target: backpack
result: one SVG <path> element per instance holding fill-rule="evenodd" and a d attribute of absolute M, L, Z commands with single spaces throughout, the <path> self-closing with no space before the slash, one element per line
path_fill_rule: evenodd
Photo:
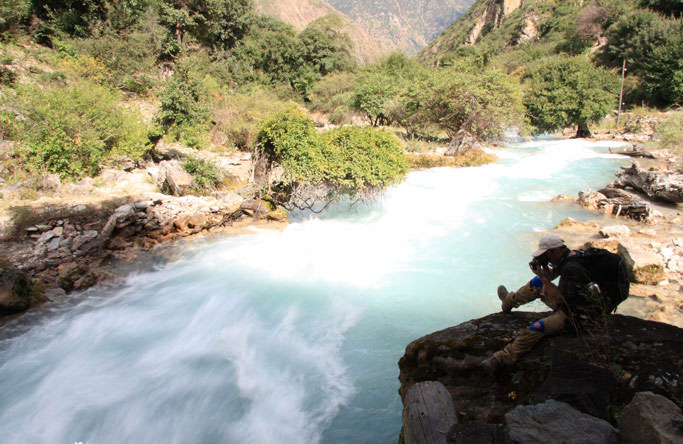
<path fill-rule="evenodd" d="M 587 270 L 592 281 L 598 285 L 603 300 L 605 313 L 615 312 L 618 305 L 626 299 L 629 295 L 630 281 L 628 268 L 624 259 L 619 255 L 600 248 L 589 248 L 586 250 L 579 250 L 577 255 L 571 257 L 567 260 L 578 260 Z"/>

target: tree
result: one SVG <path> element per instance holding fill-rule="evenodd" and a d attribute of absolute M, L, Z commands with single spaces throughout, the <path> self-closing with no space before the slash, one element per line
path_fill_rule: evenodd
<path fill-rule="evenodd" d="M 188 34 L 198 41 L 216 50 L 230 49 L 242 38 L 249 28 L 251 17 L 251 0 L 160 0 L 158 7 L 159 18 L 160 24 L 166 28 L 168 33 L 166 54 L 176 57 L 183 48 L 185 38 Z"/>
<path fill-rule="evenodd" d="M 411 119 L 435 125 L 452 137 L 461 129 L 481 140 L 495 138 L 501 135 L 505 129 L 513 125 L 522 123 L 523 112 L 521 87 L 513 78 L 498 70 L 488 69 L 482 72 L 475 72 L 462 66 L 456 66 L 438 71 L 424 84 L 419 86 L 413 102 L 408 104 L 415 112 Z"/>
<path fill-rule="evenodd" d="M 683 13 L 683 0 L 641 0 L 641 5 L 660 12 L 673 16 L 680 18 Z"/>
<path fill-rule="evenodd" d="M 397 92 L 395 83 L 393 77 L 380 73 L 368 73 L 358 78 L 358 83 L 351 102 L 352 107 L 357 111 L 365 115 L 372 126 L 384 125 L 389 123 L 388 110 L 389 101 Z"/>
<path fill-rule="evenodd" d="M 597 67 L 589 60 L 582 56 L 571 57 L 563 56 L 556 56 L 530 68 L 526 76 L 529 89 L 525 99 L 525 104 L 532 123 L 540 132 L 553 131 L 577 125 L 576 137 L 590 137 L 589 124 L 598 122 L 613 109 L 618 97 L 618 79 L 614 74 L 602 68 Z"/>
<path fill-rule="evenodd" d="M 666 18 L 655 12 L 648 10 L 638 10 L 624 16 L 611 26 L 607 32 L 609 44 L 605 46 L 602 56 L 605 61 L 613 66 L 621 66 L 622 61 L 626 59 L 629 75 L 637 76 L 642 82 L 641 89 L 647 101 L 653 104 L 665 106 L 680 102 L 683 97 L 680 92 L 680 88 L 676 88 L 676 82 L 681 76 L 680 58 L 676 58 L 680 50 L 680 43 L 682 28 L 680 20 Z M 674 91 L 670 90 L 673 84 Z"/>
<path fill-rule="evenodd" d="M 58 29 L 69 34 L 79 36 L 85 36 L 89 34 L 91 26 L 94 22 L 103 20 L 106 16 L 106 0 L 31 0 L 32 11 L 38 18 L 49 21 L 54 22 Z"/>
<path fill-rule="evenodd" d="M 342 24 L 337 16 L 329 15 L 321 18 L 310 23 L 298 36 L 303 48 L 303 62 L 309 65 L 322 76 L 339 71 L 347 71 L 353 69 L 356 64 L 350 52 L 353 44 L 347 34 L 343 32 L 341 28 Z"/>

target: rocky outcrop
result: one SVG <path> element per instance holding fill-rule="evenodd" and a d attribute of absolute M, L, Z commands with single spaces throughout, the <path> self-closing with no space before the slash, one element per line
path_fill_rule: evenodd
<path fill-rule="evenodd" d="M 483 12 L 475 22 L 464 43 L 470 45 L 472 45 L 476 43 L 483 30 L 487 25 L 493 27 L 499 27 L 507 16 L 524 5 L 524 0 L 503 0 L 501 1 L 491 1 Z"/>
<path fill-rule="evenodd" d="M 683 343 L 683 329 L 666 324 L 620 315 L 606 316 L 604 327 L 579 335 L 569 333 L 545 339 L 514 365 L 505 367 L 492 376 L 478 368 L 473 369 L 452 364 L 470 356 L 485 357 L 502 348 L 514 337 L 517 330 L 525 328 L 544 314 L 540 313 L 514 312 L 510 314 L 497 313 L 424 336 L 408 345 L 399 363 L 400 394 L 404 399 L 411 386 L 424 381 L 437 381 L 443 384 L 450 394 L 460 423 L 506 424 L 511 439 L 512 424 L 520 424 L 517 419 L 508 420 L 510 413 L 519 406 L 527 406 L 516 416 L 536 417 L 540 405 L 550 399 L 567 404 L 578 412 L 615 424 L 612 413 L 620 410 L 630 402 L 638 392 L 651 391 L 672 400 L 678 407 L 683 401 L 683 357 L 679 354 Z M 606 442 L 613 442 L 614 433 L 612 427 L 603 427 Z M 556 437 L 574 430 L 572 426 L 561 431 L 555 431 Z M 563 417 L 577 414 L 564 412 Z"/>
<path fill-rule="evenodd" d="M 176 197 L 160 194 L 151 195 L 150 199 L 135 201 L 115 207 L 109 214 L 81 205 L 51 213 L 47 211 L 43 216 L 47 218 L 59 214 L 61 218 L 23 228 L 23 233 L 17 236 L 22 242 L 17 249 L 7 256 L 17 271 L 2 275 L 8 279 L 0 298 L 0 311 L 24 311 L 29 305 L 21 276 L 29 276 L 39 280 L 48 287 L 48 293 L 56 296 L 68 292 L 87 289 L 110 275 L 100 267 L 111 254 L 119 254 L 133 247 L 148 248 L 159 242 L 192 235 L 228 226 L 243 218 L 265 219 L 282 223 L 287 221 L 287 211 L 276 207 L 270 198 L 246 200 L 237 193 L 229 191 L 203 197 L 191 196 Z"/>
<path fill-rule="evenodd" d="M 683 203 L 683 174 L 672 171 L 650 171 L 642 169 L 637 163 L 633 163 L 630 167 L 623 167 L 620 171 L 616 173 L 617 179 L 613 184 L 614 187 L 623 188 L 628 188 L 630 187 L 643 192 L 653 199 L 671 203 Z"/>

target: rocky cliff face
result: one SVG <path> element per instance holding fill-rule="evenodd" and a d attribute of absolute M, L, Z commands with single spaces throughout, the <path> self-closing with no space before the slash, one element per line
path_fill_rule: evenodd
<path fill-rule="evenodd" d="M 501 27 L 512 14 L 520 14 L 519 10 L 535 2 L 531 0 L 478 0 L 461 18 L 431 42 L 421 55 L 423 59 L 437 58 L 439 54 L 456 49 L 459 45 L 472 45 L 476 43 L 487 33 L 496 28 Z M 537 25 L 539 18 L 537 14 L 533 12 L 523 13 L 515 30 L 516 37 L 512 43 L 517 44 L 531 40 L 538 34 Z"/>
<path fill-rule="evenodd" d="M 567 334 L 545 339 L 515 365 L 499 370 L 493 377 L 479 368 L 467 370 L 455 364 L 467 356 L 488 356 L 508 343 L 519 329 L 525 328 L 542 315 L 538 313 L 514 312 L 510 314 L 497 313 L 424 336 L 408 345 L 404 355 L 399 362 L 401 387 L 399 391 L 403 399 L 411 386 L 423 381 L 439 381 L 447 388 L 452 400 L 460 423 L 503 423 L 507 413 L 519 405 L 542 403 L 548 399 L 564 402 L 583 413 L 616 423 L 615 413 L 630 402 L 637 392 L 650 391 L 668 398 L 680 407 L 683 402 L 683 359 L 680 353 L 683 342 L 683 329 L 666 324 L 620 315 L 608 316 L 604 329 L 579 335 Z"/>
<path fill-rule="evenodd" d="M 329 0 L 330 4 L 356 21 L 375 39 L 393 50 L 399 50 L 411 55 L 416 54 L 467 10 L 474 0 Z"/>
<path fill-rule="evenodd" d="M 279 19 L 293 26 L 295 30 L 301 31 L 310 23 L 323 17 L 332 15 L 339 19 L 342 31 L 348 34 L 354 44 L 353 53 L 359 62 L 371 62 L 390 52 L 391 48 L 383 42 L 371 37 L 369 33 L 353 20 L 323 0 L 255 0 L 254 5 L 256 12 Z"/>

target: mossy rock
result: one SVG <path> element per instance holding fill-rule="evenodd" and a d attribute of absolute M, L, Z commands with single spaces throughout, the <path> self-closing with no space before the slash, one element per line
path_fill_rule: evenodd
<path fill-rule="evenodd" d="M 661 265 L 653 264 L 649 264 L 641 267 L 635 267 L 633 271 L 633 279 L 636 283 L 649 284 L 651 285 L 656 284 L 666 279 L 666 274 L 664 269 Z"/>
<path fill-rule="evenodd" d="M 276 221 L 280 222 L 284 222 L 288 220 L 287 213 L 287 211 L 283 208 L 278 208 L 266 214 L 266 219 Z"/>

